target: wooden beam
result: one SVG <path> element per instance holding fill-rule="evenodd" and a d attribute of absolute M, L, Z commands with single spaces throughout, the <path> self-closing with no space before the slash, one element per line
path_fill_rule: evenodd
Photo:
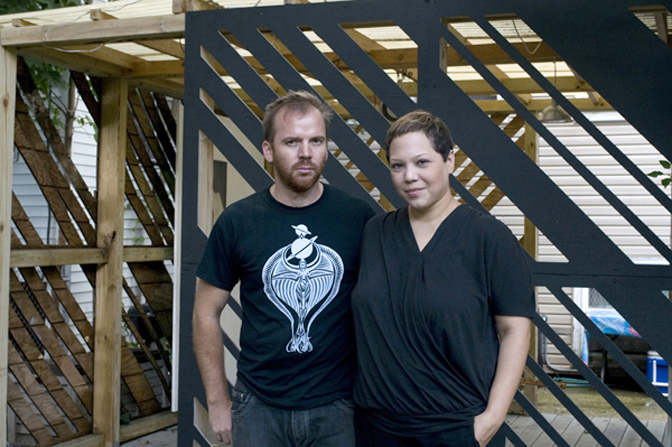
<path fill-rule="evenodd" d="M 101 248 L 56 247 L 46 248 L 36 248 L 12 249 L 10 256 L 10 268 L 38 267 L 72 265 L 103 264 L 108 262 L 107 252 Z M 123 250 L 123 262 L 144 262 L 173 260 L 173 247 L 125 246 Z"/>
<path fill-rule="evenodd" d="M 104 444 L 104 436 L 99 434 L 90 434 L 73 440 L 62 443 L 57 444 L 57 447 L 102 447 Z"/>
<path fill-rule="evenodd" d="M 177 58 L 184 59 L 184 48 L 180 43 L 174 40 L 153 40 L 149 41 L 142 41 L 134 42 L 145 47 Z M 91 19 L 95 21 L 100 20 L 116 20 L 117 17 L 104 11 L 101 9 L 95 9 L 90 12 Z"/>
<path fill-rule="evenodd" d="M 6 347 L 8 342 L 8 334 L 9 298 L 10 293 L 9 274 L 11 235 L 12 174 L 13 168 L 14 138 L 14 126 L 16 91 L 17 54 L 14 49 L 0 47 L 0 267 L 0 348 L 0 403 L 0 445 L 7 445 L 7 405 L 8 355 Z"/>
<path fill-rule="evenodd" d="M 162 412 L 133 421 L 129 424 L 121 427 L 120 440 L 122 443 L 172 426 L 177 424 L 178 420 L 177 414 L 169 411 Z"/>
<path fill-rule="evenodd" d="M 145 262 L 158 261 L 173 260 L 173 247 L 150 247 L 134 246 L 130 247 L 128 246 L 123 248 L 123 262 Z"/>
<path fill-rule="evenodd" d="M 173 266 L 175 272 L 181 272 L 182 223 L 183 195 L 183 187 L 184 183 L 183 176 L 184 130 L 184 106 L 182 102 L 176 102 L 177 111 L 175 139 L 176 151 L 176 167 L 175 176 L 176 180 L 175 195 L 175 232 Z M 174 275 L 173 286 L 173 329 L 172 338 L 174 345 L 180 338 L 181 316 L 180 312 L 181 306 L 181 274 Z M 179 377 L 180 353 L 179 348 L 173 351 L 171 374 L 172 379 L 171 384 L 171 409 L 174 411 L 179 411 L 178 405 L 179 401 L 179 391 L 178 389 L 179 381 L 174 379 Z"/>
<path fill-rule="evenodd" d="M 105 42 L 125 42 L 146 39 L 157 39 L 176 38 L 184 35 L 185 29 L 185 15 L 172 15 L 89 22 L 20 27 L 15 28 L 7 27 L 0 29 L 0 44 L 4 46 L 22 47 L 40 45 L 52 45 L 98 44 Z"/>
<path fill-rule="evenodd" d="M 36 47 L 30 47 L 19 50 L 19 55 L 66 68 L 83 73 L 100 77 L 120 77 L 130 70 L 116 64 L 98 59 L 93 57 L 87 53 L 68 53 L 45 47 L 40 46 Z"/>
<path fill-rule="evenodd" d="M 121 360 L 121 334 L 122 286 L 124 210 L 124 185 L 128 87 L 125 80 L 117 78 L 103 80 L 103 94 L 101 100 L 101 121 L 98 163 L 98 200 L 97 245 L 107 251 L 109 256 L 108 263 L 98 268 L 96 274 L 95 303 L 95 328 L 93 416 L 93 432 L 105 436 L 104 447 L 118 446 L 119 440 L 119 425 Z"/>
<path fill-rule="evenodd" d="M 538 243 L 539 239 L 538 234 L 538 230 L 534 224 L 526 217 L 524 219 L 524 234 L 522 244 L 526 251 L 531 255 L 533 259 L 538 260 Z M 539 163 L 539 139 L 537 133 L 530 125 L 526 123 L 524 137 L 524 152 L 538 165 Z M 533 359 L 538 359 L 538 346 L 537 327 L 531 323 L 529 354 Z M 525 384 L 523 387 L 523 393 L 532 404 L 536 406 L 538 398 L 538 387 L 535 385 Z M 537 290 L 535 287 L 535 303 L 537 300 Z"/>
<path fill-rule="evenodd" d="M 61 248 L 38 248 L 16 249 L 11 251 L 10 267 L 15 268 L 46 266 L 51 266 L 97 264 L 102 264 L 107 262 L 107 255 L 104 249 L 100 248 Z"/>

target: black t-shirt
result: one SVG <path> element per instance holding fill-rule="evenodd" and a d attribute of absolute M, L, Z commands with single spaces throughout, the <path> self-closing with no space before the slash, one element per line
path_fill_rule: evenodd
<path fill-rule="evenodd" d="M 238 376 L 257 397 L 275 406 L 299 409 L 316 407 L 351 395 L 355 368 L 355 346 L 350 303 L 350 294 L 357 278 L 361 239 L 364 225 L 375 213 L 368 204 L 328 185 L 324 185 L 324 192 L 318 201 L 306 207 L 292 208 L 277 202 L 266 189 L 227 207 L 215 224 L 196 274 L 200 279 L 229 292 L 240 281 L 240 297 L 243 313 L 240 340 L 241 353 L 238 362 Z"/>
<path fill-rule="evenodd" d="M 354 394 L 356 403 L 366 409 L 371 422 L 388 431 L 401 435 L 431 433 L 473 423 L 473 417 L 485 410 L 495 370 L 499 346 L 494 319 L 495 315 L 532 317 L 536 308 L 530 270 L 522 248 L 509 229 L 496 219 L 462 205 L 449 215 L 421 253 L 411 229 L 407 208 L 373 218 L 365 228 L 359 281 L 352 295 L 359 363 Z"/>

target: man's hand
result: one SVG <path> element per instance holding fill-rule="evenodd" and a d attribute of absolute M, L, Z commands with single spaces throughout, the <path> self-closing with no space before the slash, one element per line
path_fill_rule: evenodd
<path fill-rule="evenodd" d="M 230 400 L 219 405 L 209 406 L 208 410 L 209 414 L 209 421 L 216 441 L 223 442 L 223 444 L 228 445 L 232 443 L 232 427 L 231 408 L 232 404 Z"/>

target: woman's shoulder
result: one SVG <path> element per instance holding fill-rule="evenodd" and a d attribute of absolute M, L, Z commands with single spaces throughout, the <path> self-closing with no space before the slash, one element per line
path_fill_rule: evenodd
<path fill-rule="evenodd" d="M 463 213 L 464 223 L 474 230 L 487 236 L 500 236 L 510 234 L 512 233 L 508 226 L 491 214 L 477 210 L 467 205 L 463 205 L 458 208 Z"/>

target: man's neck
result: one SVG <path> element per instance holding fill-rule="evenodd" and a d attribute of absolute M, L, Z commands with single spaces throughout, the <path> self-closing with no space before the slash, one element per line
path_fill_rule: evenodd
<path fill-rule="evenodd" d="M 279 202 L 287 206 L 296 208 L 308 206 L 316 202 L 322 196 L 324 189 L 324 185 L 320 182 L 318 182 L 307 191 L 299 193 L 276 183 L 270 187 L 270 192 L 273 198 Z"/>

